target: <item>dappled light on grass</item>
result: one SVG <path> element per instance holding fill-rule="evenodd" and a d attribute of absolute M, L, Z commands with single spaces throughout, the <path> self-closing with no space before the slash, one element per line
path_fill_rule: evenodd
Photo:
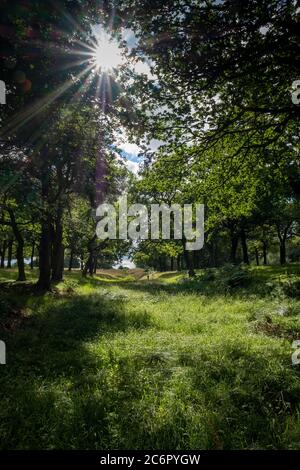
<path fill-rule="evenodd" d="M 26 293 L 15 297 L 13 309 L 27 310 L 28 318 L 13 334 L 4 332 L 9 352 L 8 366 L 1 371 L 0 443 L 2 449 L 111 449 L 173 449 L 298 448 L 300 425 L 297 412 L 300 402 L 299 370 L 291 365 L 290 331 L 300 335 L 300 300 L 285 297 L 280 300 L 269 295 L 254 295 L 255 285 L 261 283 L 260 270 L 252 270 L 252 284 L 248 286 L 249 299 L 242 294 L 244 287 L 231 292 L 217 292 L 212 276 L 204 276 L 200 271 L 198 280 L 179 282 L 173 285 L 170 274 L 154 281 L 129 282 L 125 276 L 115 282 L 97 276 L 93 279 L 82 279 L 79 273 L 72 273 L 50 294 L 32 296 Z M 270 334 L 261 325 L 271 321 L 273 325 L 281 325 Z M 289 315 L 277 314 L 284 303 Z M 281 277 L 287 274 L 274 268 L 273 275 Z M 2 294 L 2 302 L 11 303 L 9 295 Z"/>

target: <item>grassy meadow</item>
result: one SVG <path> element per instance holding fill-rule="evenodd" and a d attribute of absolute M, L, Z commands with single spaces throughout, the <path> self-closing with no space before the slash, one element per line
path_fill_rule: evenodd
<path fill-rule="evenodd" d="M 0 449 L 300 449 L 300 365 L 291 365 L 292 341 L 300 338 L 300 265 L 284 267 L 225 268 L 199 271 L 195 279 L 189 281 L 184 273 L 152 273 L 149 277 L 140 270 L 99 272 L 94 278 L 83 279 L 79 272 L 65 273 L 65 281 L 59 284 L 49 293 L 42 295 L 34 292 L 30 283 L 35 280 L 35 272 L 28 272 L 29 283 L 13 283 L 17 273 L 13 270 L 0 270 L 0 339 L 7 343 L 7 366 L 0 366 Z"/>

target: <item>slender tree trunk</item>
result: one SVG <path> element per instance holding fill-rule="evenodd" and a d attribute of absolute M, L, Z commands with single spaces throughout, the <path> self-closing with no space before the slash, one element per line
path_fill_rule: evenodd
<path fill-rule="evenodd" d="M 238 245 L 238 236 L 237 236 L 233 234 L 231 236 L 231 244 L 230 261 L 234 264 L 236 264 L 236 256 Z"/>
<path fill-rule="evenodd" d="M 263 254 L 263 264 L 266 265 L 268 264 L 267 257 L 267 244 L 266 242 L 262 242 Z"/>
<path fill-rule="evenodd" d="M 96 274 L 97 272 L 97 255 L 94 259 L 94 265 L 93 274 Z"/>
<path fill-rule="evenodd" d="M 192 253 L 194 265 L 194 266 L 197 270 L 200 266 L 200 250 L 194 250 Z"/>
<path fill-rule="evenodd" d="M 23 238 L 19 240 L 17 240 L 17 244 L 16 255 L 18 267 L 18 281 L 25 281 L 26 279 L 25 273 L 24 256 L 24 243 Z"/>
<path fill-rule="evenodd" d="M 7 268 L 10 269 L 11 267 L 12 258 L 13 244 L 13 239 L 10 239 L 8 245 L 8 251 Z"/>
<path fill-rule="evenodd" d="M 32 271 L 34 268 L 34 261 L 35 247 L 35 243 L 33 240 L 31 252 L 30 268 Z"/>
<path fill-rule="evenodd" d="M 243 261 L 245 264 L 249 264 L 249 260 L 248 251 L 247 243 L 245 229 L 243 228 L 242 227 L 240 235 L 241 237 L 241 243 L 243 255 Z"/>
<path fill-rule="evenodd" d="M 193 277 L 195 276 L 194 265 L 194 260 L 193 253 L 187 250 L 184 250 L 184 253 L 185 261 L 188 272 L 189 277 Z"/>
<path fill-rule="evenodd" d="M 280 241 L 280 263 L 281 265 L 285 265 L 286 263 L 286 242 L 285 238 L 282 238 Z"/>
<path fill-rule="evenodd" d="M 181 255 L 178 255 L 177 258 L 177 270 L 180 271 L 181 271 Z"/>
<path fill-rule="evenodd" d="M 62 233 L 60 227 L 59 229 L 59 233 L 56 233 L 53 242 L 53 246 L 51 266 L 52 275 L 51 277 L 52 281 L 57 282 L 59 282 L 63 280 L 64 263 L 64 247 L 62 241 Z"/>
<path fill-rule="evenodd" d="M 71 248 L 70 252 L 69 267 L 68 269 L 70 273 L 72 270 L 73 263 L 74 253 L 72 249 Z"/>
<path fill-rule="evenodd" d="M 39 254 L 39 279 L 37 285 L 38 288 L 42 290 L 50 290 L 51 284 L 51 218 L 48 214 L 42 222 L 41 227 L 41 232 Z"/>
<path fill-rule="evenodd" d="M 255 253 L 256 263 L 258 267 L 259 265 L 259 255 L 258 250 L 259 249 L 255 248 Z"/>
<path fill-rule="evenodd" d="M 88 248 L 89 248 L 89 255 L 86 263 L 85 264 L 82 274 L 85 278 L 86 277 L 88 272 L 92 275 L 93 273 L 93 264 L 95 247 L 97 235 L 95 234 L 91 240 L 90 240 Z"/>
<path fill-rule="evenodd" d="M 18 276 L 17 280 L 20 281 L 25 281 L 26 279 L 25 273 L 24 256 L 24 242 L 22 234 L 19 229 L 15 217 L 13 210 L 9 208 L 10 209 L 7 209 L 10 217 L 12 230 L 13 230 L 14 236 L 17 242 L 16 256 L 17 260 L 18 270 Z"/>
<path fill-rule="evenodd" d="M 50 173 L 48 155 L 48 149 L 46 146 L 43 157 L 43 164 L 41 176 L 42 192 L 42 200 L 45 206 L 41 224 L 41 233 L 39 247 L 39 279 L 36 287 L 41 290 L 50 290 L 51 286 L 51 243 L 52 223 L 52 219 L 50 211 L 50 207 L 48 207 L 49 202 L 50 182 Z"/>
<path fill-rule="evenodd" d="M 94 272 L 94 257 L 93 255 L 90 263 L 89 266 L 89 275 L 92 276 L 93 276 Z"/>
<path fill-rule="evenodd" d="M 288 228 L 283 229 L 283 233 L 281 232 L 280 227 L 277 227 L 277 231 L 279 242 L 280 260 L 280 264 L 282 265 L 286 264 L 286 242 L 288 230 Z"/>
<path fill-rule="evenodd" d="M 2 245 L 1 258 L 1 260 L 0 267 L 3 268 L 5 267 L 5 258 L 7 246 L 7 242 L 5 239 Z"/>
<path fill-rule="evenodd" d="M 174 259 L 175 258 L 171 257 L 171 267 L 170 268 L 172 272 L 174 269 Z"/>
<path fill-rule="evenodd" d="M 55 225 L 52 250 L 53 250 L 52 263 L 52 281 L 59 282 L 63 280 L 64 256 L 63 235 L 63 231 L 62 218 L 63 212 L 62 207 L 59 207 L 57 211 Z"/>

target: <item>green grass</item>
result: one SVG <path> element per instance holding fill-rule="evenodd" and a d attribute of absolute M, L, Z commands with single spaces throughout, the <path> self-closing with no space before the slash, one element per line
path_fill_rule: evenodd
<path fill-rule="evenodd" d="M 54 292 L 44 295 L 35 295 L 10 287 L 2 288 L 0 300 L 0 338 L 7 342 L 7 366 L 0 366 L 0 449 L 279 449 L 283 448 L 300 449 L 300 368 L 291 364 L 291 340 L 300 338 L 300 300 L 293 284 L 299 280 L 299 265 L 286 268 L 271 267 L 250 268 L 246 284 L 236 288 L 228 288 L 229 271 L 214 270 L 211 279 L 201 270 L 195 280 L 188 281 L 182 273 L 155 274 L 152 280 L 131 281 L 130 275 L 114 279 L 100 275 L 91 280 L 83 280 L 78 273 L 67 274 L 65 282 L 58 285 Z M 0 281 L 15 279 L 15 271 L 1 271 Z M 36 273 L 30 273 L 32 281 Z"/>

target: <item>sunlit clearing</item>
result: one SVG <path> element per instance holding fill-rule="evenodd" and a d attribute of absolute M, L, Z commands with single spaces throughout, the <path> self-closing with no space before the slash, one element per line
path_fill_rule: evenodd
<path fill-rule="evenodd" d="M 105 71 L 111 71 L 121 65 L 123 61 L 123 58 L 121 54 L 121 50 L 115 40 L 109 37 L 106 33 L 103 33 L 97 37 L 97 44 L 94 51 L 93 55 L 93 59 L 96 66 L 98 70 Z"/>

